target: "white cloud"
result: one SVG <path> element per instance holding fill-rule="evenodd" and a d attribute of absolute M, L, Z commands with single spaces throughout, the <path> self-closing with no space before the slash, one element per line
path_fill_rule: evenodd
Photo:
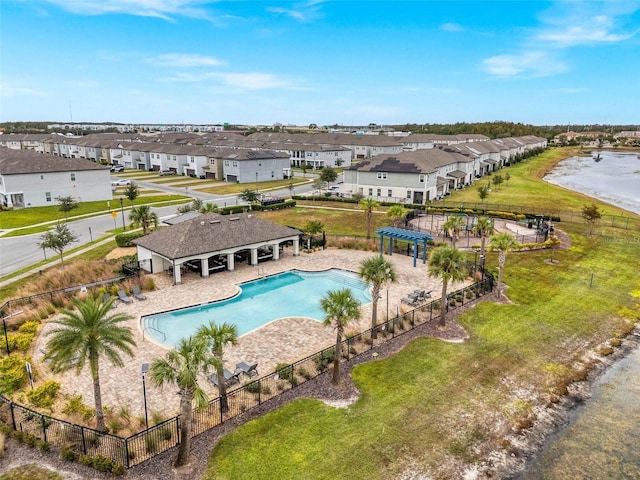
<path fill-rule="evenodd" d="M 159 66 L 182 67 L 208 67 L 225 65 L 225 63 L 214 57 L 197 54 L 184 54 L 177 53 L 173 54 L 164 54 L 147 60 L 148 62 Z"/>
<path fill-rule="evenodd" d="M 243 73 L 233 72 L 208 72 L 199 74 L 187 73 L 182 72 L 165 79 L 166 81 L 177 82 L 207 82 L 211 80 L 218 80 L 222 85 L 243 90 L 293 89 L 300 90 L 304 88 L 298 86 L 288 78 L 268 73 L 258 72 L 247 72 Z"/>
<path fill-rule="evenodd" d="M 440 26 L 440 29 L 444 31 L 451 32 L 461 32 L 465 31 L 465 28 L 458 24 L 454 23 L 445 23 Z"/>
<path fill-rule="evenodd" d="M 16 86 L 5 82 L 0 83 L 0 96 L 5 98 L 10 97 L 20 96 L 39 97 L 46 97 L 49 95 L 46 92 L 32 88 L 21 86 Z"/>
<path fill-rule="evenodd" d="M 566 71 L 566 66 L 563 62 L 556 60 L 545 52 L 541 51 L 529 51 L 521 54 L 507 55 L 499 55 L 487 58 L 482 63 L 485 70 L 492 75 L 504 77 L 542 77 L 557 74 Z"/>
<path fill-rule="evenodd" d="M 626 29 L 624 24 L 631 19 L 633 13 L 640 9 L 640 1 L 623 1 L 619 0 L 614 2 L 556 2 L 542 14 L 542 24 L 535 34 L 533 40 L 547 43 L 559 48 L 564 48 L 582 45 L 610 44 L 624 41 L 636 35 L 639 30 L 636 25 Z"/>
<path fill-rule="evenodd" d="M 213 20 L 203 6 L 212 2 L 205 0 L 43 0 L 43 2 L 55 5 L 63 9 L 77 14 L 86 15 L 121 14 L 154 17 L 170 20 L 174 17 L 183 16 Z"/>
<path fill-rule="evenodd" d="M 296 20 L 303 22 L 310 22 L 319 18 L 323 16 L 322 15 L 319 7 L 323 0 L 311 0 L 301 3 L 297 3 L 292 6 L 292 8 L 276 7 L 267 7 L 266 10 L 277 15 L 287 16 Z"/>

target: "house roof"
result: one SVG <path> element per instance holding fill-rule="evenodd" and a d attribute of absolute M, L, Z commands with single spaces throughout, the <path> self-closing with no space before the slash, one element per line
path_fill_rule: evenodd
<path fill-rule="evenodd" d="M 401 173 L 434 173 L 442 166 L 460 163 L 467 163 L 473 161 L 473 159 L 450 149 L 445 149 L 435 148 L 405 152 L 394 154 L 385 154 L 377 155 L 368 160 L 347 167 L 346 170 L 369 171 L 383 171 Z"/>
<path fill-rule="evenodd" d="M 108 170 L 109 167 L 98 164 L 90 160 L 75 158 L 65 158 L 47 154 L 38 153 L 32 150 L 15 150 L 7 148 L 0 148 L 0 174 L 4 175 L 55 172 L 77 171 L 90 170 Z"/>
<path fill-rule="evenodd" d="M 225 216 L 213 213 L 209 213 L 177 224 L 163 229 L 157 230 L 145 236 L 131 241 L 135 244 L 172 260 L 222 251 L 264 242 L 300 235 L 302 231 L 277 224 L 251 214 L 241 214 Z"/>

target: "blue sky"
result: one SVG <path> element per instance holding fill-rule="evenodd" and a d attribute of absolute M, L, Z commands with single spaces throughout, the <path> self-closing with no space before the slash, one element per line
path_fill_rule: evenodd
<path fill-rule="evenodd" d="M 2 0 L 0 47 L 0 121 L 53 121 L 147 123 L 332 124 L 448 123 L 502 120 L 535 124 L 640 124 L 640 0 L 584 1 L 312 1 L 86 0 Z"/>

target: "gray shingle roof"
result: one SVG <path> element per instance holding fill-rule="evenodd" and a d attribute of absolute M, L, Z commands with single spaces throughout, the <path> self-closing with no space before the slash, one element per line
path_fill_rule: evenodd
<path fill-rule="evenodd" d="M 18 174 L 56 172 L 91 170 L 109 170 L 108 166 L 101 165 L 89 160 L 77 158 L 65 158 L 47 154 L 43 154 L 30 150 L 15 150 L 7 148 L 0 148 L 0 174 L 5 175 Z"/>
<path fill-rule="evenodd" d="M 302 234 L 299 230 L 274 223 L 251 214 L 240 214 L 225 216 L 211 213 L 162 229 L 155 231 L 131 242 L 172 260 L 193 256 L 216 252 L 257 243 L 275 240 Z"/>

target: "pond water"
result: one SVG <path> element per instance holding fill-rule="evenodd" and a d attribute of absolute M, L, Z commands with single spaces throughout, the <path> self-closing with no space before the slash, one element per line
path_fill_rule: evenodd
<path fill-rule="evenodd" d="M 555 169 L 544 177 L 545 181 L 582 193 L 635 213 L 640 214 L 640 152 L 634 152 L 594 151 L 591 155 L 571 157 L 558 163 Z"/>
<path fill-rule="evenodd" d="M 548 445 L 536 461 L 530 465 L 520 480 L 567 479 L 640 479 L 640 451 L 638 438 L 640 434 L 640 348 L 636 350 L 609 368 L 593 385 L 593 395 L 582 407 L 574 411 L 568 426 L 551 438 Z"/>
<path fill-rule="evenodd" d="M 519 480 L 566 479 L 640 479 L 640 451 L 638 447 L 640 434 L 640 347 L 608 369 L 593 385 L 591 398 L 581 407 L 572 412 L 566 427 L 550 437 L 546 447 L 527 468 Z M 573 157 L 559 163 L 556 169 L 545 177 L 547 181 L 585 194 L 640 214 L 640 152 L 600 152 L 600 158 L 594 159 L 596 152 L 590 157 Z"/>

